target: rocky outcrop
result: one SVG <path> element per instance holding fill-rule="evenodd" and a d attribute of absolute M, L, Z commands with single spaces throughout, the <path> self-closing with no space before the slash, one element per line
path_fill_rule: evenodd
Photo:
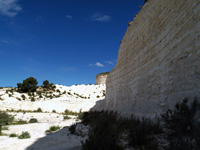
<path fill-rule="evenodd" d="M 133 114 L 140 116 L 153 117 L 174 106 L 176 102 L 187 97 L 191 100 L 193 100 L 194 96 L 200 98 L 200 18 L 200 0 L 148 0 L 148 1 L 130 24 L 127 30 L 120 46 L 117 63 L 114 69 L 108 74 L 107 83 L 105 109 L 118 111 L 124 114 Z"/>
<path fill-rule="evenodd" d="M 106 82 L 107 76 L 109 72 L 103 72 L 105 73 L 101 73 L 96 76 L 96 84 L 100 85 L 101 84 L 106 84 Z"/>

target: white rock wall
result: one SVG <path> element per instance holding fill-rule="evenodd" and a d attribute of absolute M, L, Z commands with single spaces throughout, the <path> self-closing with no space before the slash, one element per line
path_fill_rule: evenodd
<path fill-rule="evenodd" d="M 168 109 L 173 107 L 176 102 L 187 97 L 192 101 L 194 96 L 200 97 L 200 17 L 200 0 L 149 0 L 135 18 L 128 28 L 122 41 L 119 51 L 117 63 L 116 67 L 110 72 L 107 79 L 106 100 L 106 105 L 104 109 L 115 110 L 127 115 L 134 114 L 140 116 L 153 117 L 157 114 L 159 114 Z"/>
<path fill-rule="evenodd" d="M 106 84 L 107 74 L 100 74 L 96 76 L 96 84 L 100 85 L 101 84 Z"/>

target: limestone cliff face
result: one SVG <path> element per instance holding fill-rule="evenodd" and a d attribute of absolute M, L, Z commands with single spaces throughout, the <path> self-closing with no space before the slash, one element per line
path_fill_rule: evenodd
<path fill-rule="evenodd" d="M 149 0 L 135 18 L 128 28 L 122 41 L 119 51 L 117 64 L 113 70 L 108 74 L 107 83 L 105 107 L 106 109 L 119 111 L 123 114 L 134 114 L 140 116 L 152 117 L 163 112 L 169 108 L 172 108 L 177 101 L 187 97 L 191 100 L 193 100 L 194 96 L 200 98 L 200 0 Z"/>
<path fill-rule="evenodd" d="M 107 76 L 109 72 L 104 72 L 106 73 L 101 73 L 96 76 L 96 84 L 100 85 L 101 84 L 106 84 L 106 82 Z"/>

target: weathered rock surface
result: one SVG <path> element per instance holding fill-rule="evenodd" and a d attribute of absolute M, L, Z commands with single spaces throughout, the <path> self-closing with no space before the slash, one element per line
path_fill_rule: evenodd
<path fill-rule="evenodd" d="M 157 114 L 159 114 L 168 109 L 173 107 L 175 103 L 187 97 L 191 100 L 193 100 L 194 96 L 200 98 L 200 0 L 149 0 L 144 6 L 131 23 L 127 30 L 123 39 L 119 50 L 119 54 L 116 67 L 109 73 L 107 80 L 107 88 L 105 105 L 105 109 L 113 110 L 121 112 L 123 114 L 134 114 L 140 116 L 153 117 Z"/>
<path fill-rule="evenodd" d="M 101 84 L 106 84 L 106 82 L 107 76 L 109 72 L 104 72 L 106 73 L 101 73 L 96 76 L 96 84 L 100 85 Z"/>

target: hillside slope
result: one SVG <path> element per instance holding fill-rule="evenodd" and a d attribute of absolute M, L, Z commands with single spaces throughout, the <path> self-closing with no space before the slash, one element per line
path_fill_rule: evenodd
<path fill-rule="evenodd" d="M 41 107 L 42 111 L 51 112 L 54 110 L 57 112 L 63 112 L 67 109 L 71 111 L 77 111 L 75 112 L 83 111 L 87 111 L 95 105 L 97 100 L 104 99 L 105 97 L 105 89 L 106 85 L 104 84 L 100 84 L 102 85 L 74 85 L 69 87 L 61 85 L 56 85 L 56 87 L 55 91 L 38 92 L 34 92 L 34 95 L 29 93 L 20 93 L 16 92 L 11 88 L 6 88 L 0 89 L 0 110 L 28 110 L 32 111 L 36 110 Z"/>

